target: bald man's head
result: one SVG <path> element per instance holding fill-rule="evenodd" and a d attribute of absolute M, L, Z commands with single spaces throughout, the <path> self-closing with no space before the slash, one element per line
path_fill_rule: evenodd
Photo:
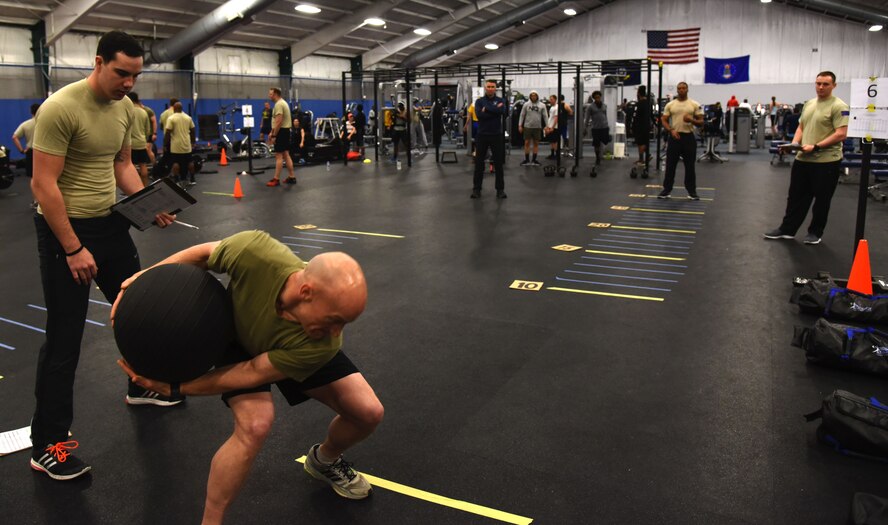
<path fill-rule="evenodd" d="M 364 274 L 359 264 L 350 256 L 341 252 L 331 252 L 314 256 L 304 270 L 291 276 L 281 293 L 279 300 L 280 311 L 283 318 L 299 323 L 311 338 L 318 339 L 329 336 L 339 336 L 344 325 L 357 319 L 365 309 L 367 298 L 367 288 Z"/>

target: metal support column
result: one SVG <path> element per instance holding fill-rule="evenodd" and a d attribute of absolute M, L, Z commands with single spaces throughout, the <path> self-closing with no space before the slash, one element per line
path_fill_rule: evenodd
<path fill-rule="evenodd" d="M 662 124 L 661 116 L 662 117 L 662 108 L 660 103 L 662 98 L 662 83 L 663 71 L 662 62 L 658 66 L 658 83 L 657 112 L 657 135 L 656 133 L 657 140 L 656 163 L 656 171 L 660 171 L 661 138 Z"/>
<path fill-rule="evenodd" d="M 378 74 L 377 70 L 373 70 L 373 105 L 375 117 L 374 144 L 374 151 L 375 161 L 379 162 L 379 146 L 380 142 L 379 137 L 382 128 L 380 125 L 382 118 L 381 104 L 379 104 L 378 89 L 379 82 L 378 79 Z"/>
<path fill-rule="evenodd" d="M 443 116 L 443 110 L 441 109 L 441 105 L 438 94 L 438 72 L 435 71 L 434 75 L 432 111 L 431 114 L 431 133 L 432 139 L 435 144 L 435 155 L 436 163 L 439 163 L 440 159 L 440 140 L 435 140 L 436 124 L 440 124 L 436 122 L 437 117 L 436 113 L 440 111 Z"/>
<path fill-rule="evenodd" d="M 406 96 L 405 107 L 408 116 L 407 121 L 407 142 L 406 140 L 407 148 L 407 163 L 408 167 L 412 167 L 412 133 L 413 107 L 411 97 L 410 69 L 408 67 L 405 71 L 406 87 Z"/>
<path fill-rule="evenodd" d="M 561 99 L 562 87 L 562 63 L 560 60 L 557 64 L 557 78 L 556 101 L 558 114 L 556 128 L 553 132 L 557 138 L 556 139 L 556 169 L 560 168 L 561 162 L 561 142 L 560 127 L 565 113 Z"/>
<path fill-rule="evenodd" d="M 347 97 L 346 82 L 347 72 L 343 71 L 341 75 L 342 79 L 341 93 L 342 99 L 342 110 L 341 114 L 342 118 L 346 118 L 346 108 L 347 104 L 346 97 Z M 341 147 L 343 151 L 343 164 L 347 165 L 348 162 L 347 157 L 348 152 L 345 147 L 345 141 L 341 141 Z"/>

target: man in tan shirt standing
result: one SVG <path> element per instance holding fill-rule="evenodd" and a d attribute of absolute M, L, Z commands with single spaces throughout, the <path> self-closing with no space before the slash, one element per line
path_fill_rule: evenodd
<path fill-rule="evenodd" d="M 184 113 L 181 102 L 176 102 L 173 106 L 173 114 L 166 119 L 164 134 L 164 149 L 169 152 L 170 158 L 169 165 L 172 169 L 175 179 L 185 186 L 185 171 L 189 173 L 189 181 L 187 185 L 191 186 L 195 185 L 194 166 L 192 159 L 192 152 L 195 141 L 194 124 L 190 116 Z"/>
<path fill-rule="evenodd" d="M 275 172 L 273 178 L 267 182 L 267 186 L 272 187 L 280 185 L 281 166 L 285 163 L 289 174 L 284 183 L 293 184 L 297 182 L 295 175 L 292 159 L 289 152 L 290 146 L 290 134 L 292 123 L 292 119 L 289 105 L 282 98 L 281 88 L 274 87 L 269 90 L 269 97 L 274 104 L 272 111 L 272 128 L 268 138 L 268 143 L 274 147 L 275 159 Z"/>
<path fill-rule="evenodd" d="M 786 209 L 782 223 L 777 229 L 765 233 L 764 237 L 771 240 L 792 239 L 803 222 L 813 201 L 813 213 L 807 236 L 802 240 L 806 244 L 819 244 L 827 221 L 831 200 L 839 179 L 843 155 L 842 144 L 846 137 L 849 118 L 849 105 L 831 93 L 836 86 L 835 74 L 827 70 L 818 74 L 815 80 L 816 97 L 807 101 L 802 111 L 798 127 L 790 145 L 784 149 L 798 151 L 792 166 Z"/>
<path fill-rule="evenodd" d="M 694 126 L 703 126 L 703 113 L 700 104 L 693 100 L 688 98 L 688 83 L 680 82 L 677 86 L 678 97 L 668 103 L 665 107 L 661 118 L 664 129 L 669 135 L 667 145 L 667 153 L 663 189 L 657 198 L 665 199 L 670 197 L 673 188 L 679 157 L 683 160 L 685 171 L 685 186 L 690 200 L 699 200 L 696 189 L 696 176 L 695 172 L 696 152 L 696 141 L 694 133 Z"/>

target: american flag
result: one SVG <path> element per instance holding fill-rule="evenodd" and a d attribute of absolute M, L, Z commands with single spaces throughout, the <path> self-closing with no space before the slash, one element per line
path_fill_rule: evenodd
<path fill-rule="evenodd" d="M 650 60 L 657 62 L 661 61 L 665 64 L 686 64 L 698 62 L 700 28 L 663 31 L 661 30 L 647 31 L 648 51 L 648 56 Z"/>

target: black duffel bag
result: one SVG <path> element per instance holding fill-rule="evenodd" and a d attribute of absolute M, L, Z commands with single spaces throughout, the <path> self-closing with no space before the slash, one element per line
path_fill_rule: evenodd
<path fill-rule="evenodd" d="M 883 292 L 882 281 L 876 281 L 874 288 L 875 295 L 867 295 L 839 286 L 832 277 L 827 274 L 820 274 L 816 279 L 806 279 L 802 285 L 794 290 L 791 301 L 799 306 L 802 312 L 818 315 L 834 320 L 847 321 L 868 325 L 877 324 L 888 324 L 888 292 Z"/>
<path fill-rule="evenodd" d="M 804 349 L 809 362 L 826 366 L 874 374 L 888 378 L 888 333 L 871 327 L 865 328 L 830 322 L 821 317 L 812 328 L 795 326 L 792 345 Z"/>
<path fill-rule="evenodd" d="M 808 422 L 818 419 L 823 419 L 817 430 L 817 438 L 824 444 L 844 455 L 888 462 L 888 406 L 881 403 L 875 398 L 866 399 L 846 391 L 836 390 L 824 399 L 820 410 L 804 416 Z"/>

